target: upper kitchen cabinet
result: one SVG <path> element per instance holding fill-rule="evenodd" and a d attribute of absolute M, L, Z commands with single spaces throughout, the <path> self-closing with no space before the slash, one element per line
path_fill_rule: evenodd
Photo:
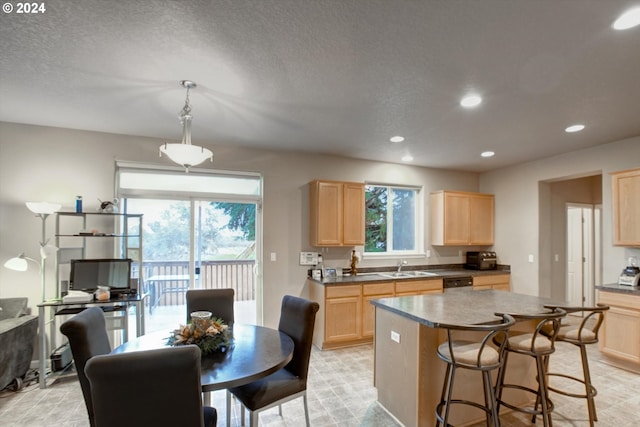
<path fill-rule="evenodd" d="M 359 183 L 315 180 L 310 183 L 310 244 L 314 246 L 349 246 L 364 245 L 365 241 L 365 191 L 363 183 Z"/>
<path fill-rule="evenodd" d="M 614 245 L 629 246 L 640 246 L 640 203 L 640 169 L 630 170 L 612 173 L 612 198 L 613 206 L 612 211 L 613 215 L 614 237 Z"/>
<path fill-rule="evenodd" d="M 431 238 L 431 244 L 438 246 L 487 245 L 494 245 L 494 195 L 453 191 L 440 191 L 430 194 Z"/>

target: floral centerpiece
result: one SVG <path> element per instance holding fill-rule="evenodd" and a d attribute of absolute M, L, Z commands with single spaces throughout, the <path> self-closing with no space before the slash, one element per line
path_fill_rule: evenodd
<path fill-rule="evenodd" d="M 169 340 L 169 344 L 173 346 L 194 344 L 199 347 L 203 356 L 216 352 L 225 352 L 230 346 L 233 340 L 231 328 L 220 318 L 213 318 L 211 312 L 205 311 L 191 312 L 191 321 L 186 325 L 181 325 L 180 328 L 175 330 Z"/>

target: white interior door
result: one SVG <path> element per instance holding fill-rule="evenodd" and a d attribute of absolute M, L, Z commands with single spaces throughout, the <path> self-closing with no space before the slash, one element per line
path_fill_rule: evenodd
<path fill-rule="evenodd" d="M 574 206 L 567 206 L 567 263 L 566 298 L 570 305 L 575 306 L 583 306 L 583 264 L 582 229 L 582 209 Z"/>
<path fill-rule="evenodd" d="M 596 242 L 600 242 L 596 228 L 596 224 L 600 225 L 599 218 L 594 218 L 594 208 L 590 205 L 567 204 L 567 267 L 566 294 L 568 302 L 575 306 L 593 306 L 594 300 L 596 271 L 600 271 L 596 266 L 596 258 L 601 253 L 596 248 Z"/>

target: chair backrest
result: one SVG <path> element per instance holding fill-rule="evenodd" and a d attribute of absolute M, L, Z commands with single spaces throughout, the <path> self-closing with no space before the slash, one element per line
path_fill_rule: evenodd
<path fill-rule="evenodd" d="M 134 352 L 104 355 L 95 357 L 88 361 L 85 370 L 91 385 L 96 425 L 97 427 L 128 426 L 204 426 L 200 377 L 201 356 L 199 348 L 194 345 L 193 345 Z"/>
<path fill-rule="evenodd" d="M 90 385 L 84 370 L 87 361 L 95 356 L 107 354 L 111 351 L 111 346 L 107 335 L 105 319 L 103 311 L 97 307 L 92 307 L 84 310 L 65 322 L 60 327 L 60 331 L 68 338 L 72 353 L 77 373 L 83 394 L 90 422 L 93 427 L 94 423 L 94 415 L 92 403 Z"/>
<path fill-rule="evenodd" d="M 282 300 L 281 313 L 278 330 L 286 334 L 291 337 L 294 343 L 294 352 L 292 360 L 284 368 L 303 380 L 307 379 L 316 313 L 319 309 L 319 304 L 305 299 L 288 295 L 285 295 Z"/>
<path fill-rule="evenodd" d="M 540 354 L 552 354 L 555 350 L 555 341 L 561 325 L 561 318 L 565 317 L 567 313 L 559 307 L 553 307 L 550 312 L 535 313 L 533 314 L 509 313 L 517 322 L 526 321 L 537 321 L 536 327 L 531 334 L 531 339 L 526 341 L 529 348 L 525 349 L 529 355 Z M 546 344 L 540 345 L 541 340 Z"/>
<path fill-rule="evenodd" d="M 446 345 L 448 350 L 447 355 L 453 364 L 459 366 L 477 369 L 483 367 L 487 369 L 493 369 L 501 366 L 503 362 L 502 355 L 508 339 L 509 333 L 509 329 L 515 324 L 515 320 L 510 314 L 499 314 L 498 316 L 503 318 L 499 323 L 473 325 L 451 324 L 438 324 L 438 328 L 446 329 L 447 333 L 447 340 Z M 467 332 L 484 332 L 486 335 L 477 341 L 478 345 L 477 350 L 472 352 L 473 358 L 464 355 L 458 360 L 454 347 L 456 347 L 456 337 L 457 333 L 461 333 L 461 339 L 465 346 L 470 344 Z M 498 346 L 497 351 L 490 346 L 493 342 Z M 491 354 L 497 354 L 498 356 L 494 361 L 491 357 Z"/>
<path fill-rule="evenodd" d="M 599 304 L 594 307 L 562 306 L 554 305 L 545 305 L 546 308 L 555 309 L 560 309 L 568 313 L 581 313 L 583 317 L 574 333 L 563 337 L 564 341 L 579 343 L 579 342 L 588 343 L 594 343 L 598 342 L 598 337 L 599 331 L 604 319 L 604 312 L 610 309 L 610 307 L 604 304 Z"/>
<path fill-rule="evenodd" d="M 212 313 L 213 317 L 220 318 L 226 322 L 230 327 L 234 324 L 234 299 L 235 291 L 231 288 L 223 288 L 221 289 L 191 289 L 186 291 L 187 321 L 190 321 L 190 314 L 195 311 L 208 311 Z"/>

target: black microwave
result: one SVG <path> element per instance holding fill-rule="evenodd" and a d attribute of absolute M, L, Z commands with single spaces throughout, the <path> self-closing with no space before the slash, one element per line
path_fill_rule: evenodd
<path fill-rule="evenodd" d="M 475 270 L 493 270 L 497 269 L 497 257 L 495 252 L 489 251 L 470 251 L 466 253 L 466 261 L 465 268 Z"/>

